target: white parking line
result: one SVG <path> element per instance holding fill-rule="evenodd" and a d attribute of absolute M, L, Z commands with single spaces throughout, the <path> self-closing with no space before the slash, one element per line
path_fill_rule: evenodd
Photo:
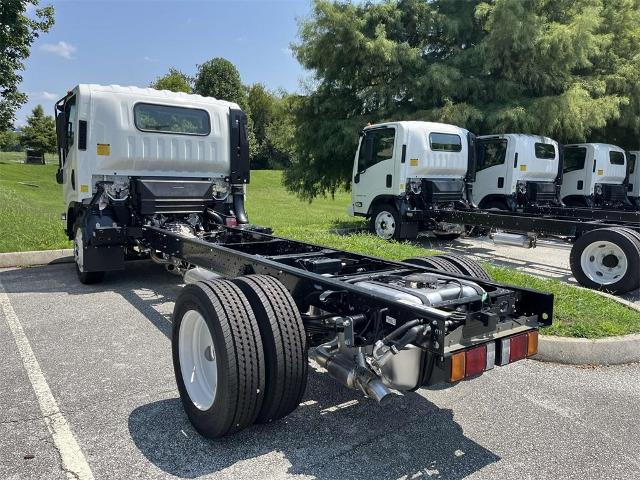
<path fill-rule="evenodd" d="M 77 442 L 52 393 L 16 314 L 11 304 L 1 281 L 0 282 L 0 305 L 18 348 L 23 363 L 36 396 L 47 427 L 61 458 L 62 466 L 68 479 L 92 480 L 94 477 L 87 461 Z"/>

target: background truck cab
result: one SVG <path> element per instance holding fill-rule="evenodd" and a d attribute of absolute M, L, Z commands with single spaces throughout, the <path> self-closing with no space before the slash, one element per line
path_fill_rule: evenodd
<path fill-rule="evenodd" d="M 530 205 L 559 205 L 557 185 L 561 178 L 559 146 L 557 142 L 547 137 L 522 134 L 501 134 L 477 137 L 475 142 L 476 154 L 476 175 L 473 184 L 473 202 L 481 208 L 494 208 L 515 211 L 519 207 Z"/>
<path fill-rule="evenodd" d="M 441 206 L 464 200 L 464 186 L 468 168 L 470 147 L 472 136 L 466 129 L 446 124 L 416 121 L 403 121 L 377 124 L 366 127 L 362 132 L 353 167 L 352 202 L 348 211 L 352 215 L 369 217 L 372 222 L 372 229 L 383 238 L 411 238 L 417 235 L 418 224 L 407 219 L 407 213 L 411 206 L 406 200 L 406 192 L 420 193 L 432 205 Z"/>
<path fill-rule="evenodd" d="M 640 155 L 640 151 L 630 151 L 628 154 L 628 187 L 627 185 L 628 198 L 635 208 L 640 210 L 640 169 L 639 165 Z"/>
<path fill-rule="evenodd" d="M 626 155 L 623 149 L 614 145 L 593 143 L 567 145 L 564 147 L 563 170 L 563 181 L 561 189 L 561 198 L 566 205 L 574 207 L 594 207 L 617 208 L 628 204 L 626 183 L 627 169 Z"/>

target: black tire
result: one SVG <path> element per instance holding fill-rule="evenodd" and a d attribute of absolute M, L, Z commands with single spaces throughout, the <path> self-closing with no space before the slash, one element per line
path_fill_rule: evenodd
<path fill-rule="evenodd" d="M 104 279 L 105 271 L 90 271 L 92 272 L 81 271 L 79 263 L 81 261 L 80 258 L 79 250 L 83 249 L 84 235 L 82 228 L 77 228 L 74 237 L 74 256 L 76 273 L 80 282 L 87 285 L 99 283 Z"/>
<path fill-rule="evenodd" d="M 577 239 L 570 253 L 570 264 L 573 275 L 580 284 L 589 288 L 603 290 L 616 295 L 637 289 L 640 285 L 640 242 L 637 237 L 624 229 L 613 228 L 611 229 L 599 229 L 590 231 L 584 234 Z M 599 270 L 604 270 L 606 266 L 600 266 L 597 262 L 596 255 L 589 255 L 588 248 L 593 249 L 598 242 L 608 242 L 616 246 L 623 253 L 627 263 L 626 271 L 620 274 L 619 279 L 613 282 L 607 283 L 598 282 L 598 275 L 603 276 Z M 591 271 L 587 272 L 583 267 L 583 260 L 588 267 Z"/>
<path fill-rule="evenodd" d="M 637 231 L 631 228 L 630 228 L 618 227 L 620 228 L 615 228 L 616 230 L 620 230 L 627 233 L 637 239 L 638 243 L 640 243 L 640 231 Z"/>
<path fill-rule="evenodd" d="M 81 272 L 77 264 L 75 266 L 76 273 L 79 280 L 82 284 L 88 285 L 100 283 L 103 281 L 105 275 L 105 271 L 89 272 Z"/>
<path fill-rule="evenodd" d="M 432 231 L 432 232 L 438 239 L 443 240 L 449 241 L 454 240 L 458 238 L 462 235 L 461 233 L 441 232 L 436 231 Z"/>
<path fill-rule="evenodd" d="M 393 205 L 387 204 L 378 204 L 373 210 L 372 216 L 370 218 L 370 232 L 376 235 L 383 240 L 400 240 L 400 231 L 401 219 L 398 210 Z M 376 224 L 378 221 L 378 216 L 386 211 L 393 219 L 393 223 L 392 227 L 385 221 L 384 228 L 393 230 L 393 233 L 388 237 L 381 234 L 377 229 Z"/>
<path fill-rule="evenodd" d="M 478 262 L 462 255 L 456 254 L 439 254 L 434 257 L 444 259 L 455 265 L 460 270 L 466 275 L 488 281 L 492 281 L 490 276 Z"/>
<path fill-rule="evenodd" d="M 266 378 L 264 400 L 256 419 L 257 423 L 270 422 L 284 417 L 296 409 L 302 399 L 306 388 L 308 367 L 305 329 L 300 314 L 293 298 L 281 282 L 271 276 L 263 275 L 250 275 L 237 278 L 233 280 L 249 300 L 259 326 L 264 349 Z"/>
<path fill-rule="evenodd" d="M 404 260 L 405 263 L 409 263 L 418 266 L 435 269 L 444 273 L 450 273 L 458 275 L 466 275 L 462 270 L 446 259 L 438 258 L 435 255 L 430 257 L 417 257 L 411 258 Z"/>
<path fill-rule="evenodd" d="M 252 424 L 256 419 L 263 403 L 265 381 L 264 354 L 258 325 L 248 300 L 237 286 L 227 280 L 215 280 L 186 285 L 177 298 L 173 315 L 172 348 L 174 371 L 181 400 L 188 417 L 196 430 L 206 438 L 216 438 L 238 431 Z M 179 339 L 180 329 L 184 316 L 191 310 L 195 310 L 202 315 L 211 335 L 215 350 L 217 378 L 217 385 L 212 405 L 206 410 L 199 409 L 191 399 L 185 385 L 180 364 Z"/>

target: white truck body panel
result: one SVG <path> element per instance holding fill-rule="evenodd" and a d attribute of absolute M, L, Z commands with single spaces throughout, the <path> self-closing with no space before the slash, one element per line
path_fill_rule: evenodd
<path fill-rule="evenodd" d="M 368 215 L 373 200 L 382 195 L 397 196 L 405 192 L 407 179 L 463 179 L 466 174 L 469 154 L 467 137 L 468 130 L 447 124 L 417 121 L 403 121 L 377 124 L 363 129 L 365 134 L 377 130 L 392 129 L 396 132 L 390 157 L 363 170 L 358 169 L 361 150 L 365 148 L 363 144 L 364 134 L 354 158 L 352 192 L 352 203 L 348 208 L 348 214 Z M 430 134 L 456 134 L 460 139 L 460 151 L 436 151 L 431 148 Z M 390 174 L 391 182 L 387 184 L 387 178 Z M 405 150 L 403 163 L 403 145 Z"/>
<path fill-rule="evenodd" d="M 498 135 L 476 136 L 476 145 L 480 145 L 484 142 L 506 142 L 506 150 L 503 162 L 487 167 L 477 164 L 476 178 L 473 184 L 473 202 L 479 205 L 490 195 L 506 196 L 516 194 L 518 182 L 544 182 L 553 183 L 558 175 L 559 152 L 558 142 L 548 137 L 524 134 L 500 134 Z M 550 145 L 554 147 L 553 157 L 549 158 L 538 157 L 536 153 L 536 144 Z"/>
<path fill-rule="evenodd" d="M 624 182 L 626 175 L 626 156 L 623 149 L 614 145 L 595 143 L 587 143 L 583 144 L 573 144 L 565 146 L 565 152 L 570 148 L 582 148 L 586 149 L 586 155 L 583 168 L 571 170 L 571 166 L 567 164 L 567 155 L 565 154 L 565 168 L 561 190 L 561 197 L 563 199 L 569 196 L 590 196 L 594 194 L 596 184 L 603 184 L 620 185 Z M 610 156 L 611 152 L 621 152 L 624 156 L 624 162 L 618 165 L 612 164 Z"/>
<path fill-rule="evenodd" d="M 76 96 L 77 111 L 71 116 L 72 130 L 78 133 L 78 121 L 87 120 L 87 150 L 71 147 L 64 167 L 64 195 L 67 205 L 91 197 L 95 191 L 95 181 L 128 176 L 186 178 L 216 178 L 229 176 L 230 164 L 228 116 L 230 108 L 239 108 L 236 104 L 198 95 L 134 87 L 106 86 L 82 84 L 73 89 L 72 94 Z M 210 133 L 203 135 L 143 131 L 137 128 L 134 116 L 134 106 L 139 103 L 182 107 L 206 111 L 209 117 Z M 72 174 L 76 178 L 71 181 Z"/>

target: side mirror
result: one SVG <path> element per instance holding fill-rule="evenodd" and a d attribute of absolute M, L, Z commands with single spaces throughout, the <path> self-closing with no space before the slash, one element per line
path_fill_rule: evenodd
<path fill-rule="evenodd" d="M 56 117 L 56 127 L 57 139 L 58 147 L 66 150 L 67 146 L 67 135 L 68 123 L 65 116 L 64 112 L 60 112 Z"/>
<path fill-rule="evenodd" d="M 356 173 L 356 175 L 354 177 L 354 183 L 359 183 L 360 179 L 360 173 Z"/>

